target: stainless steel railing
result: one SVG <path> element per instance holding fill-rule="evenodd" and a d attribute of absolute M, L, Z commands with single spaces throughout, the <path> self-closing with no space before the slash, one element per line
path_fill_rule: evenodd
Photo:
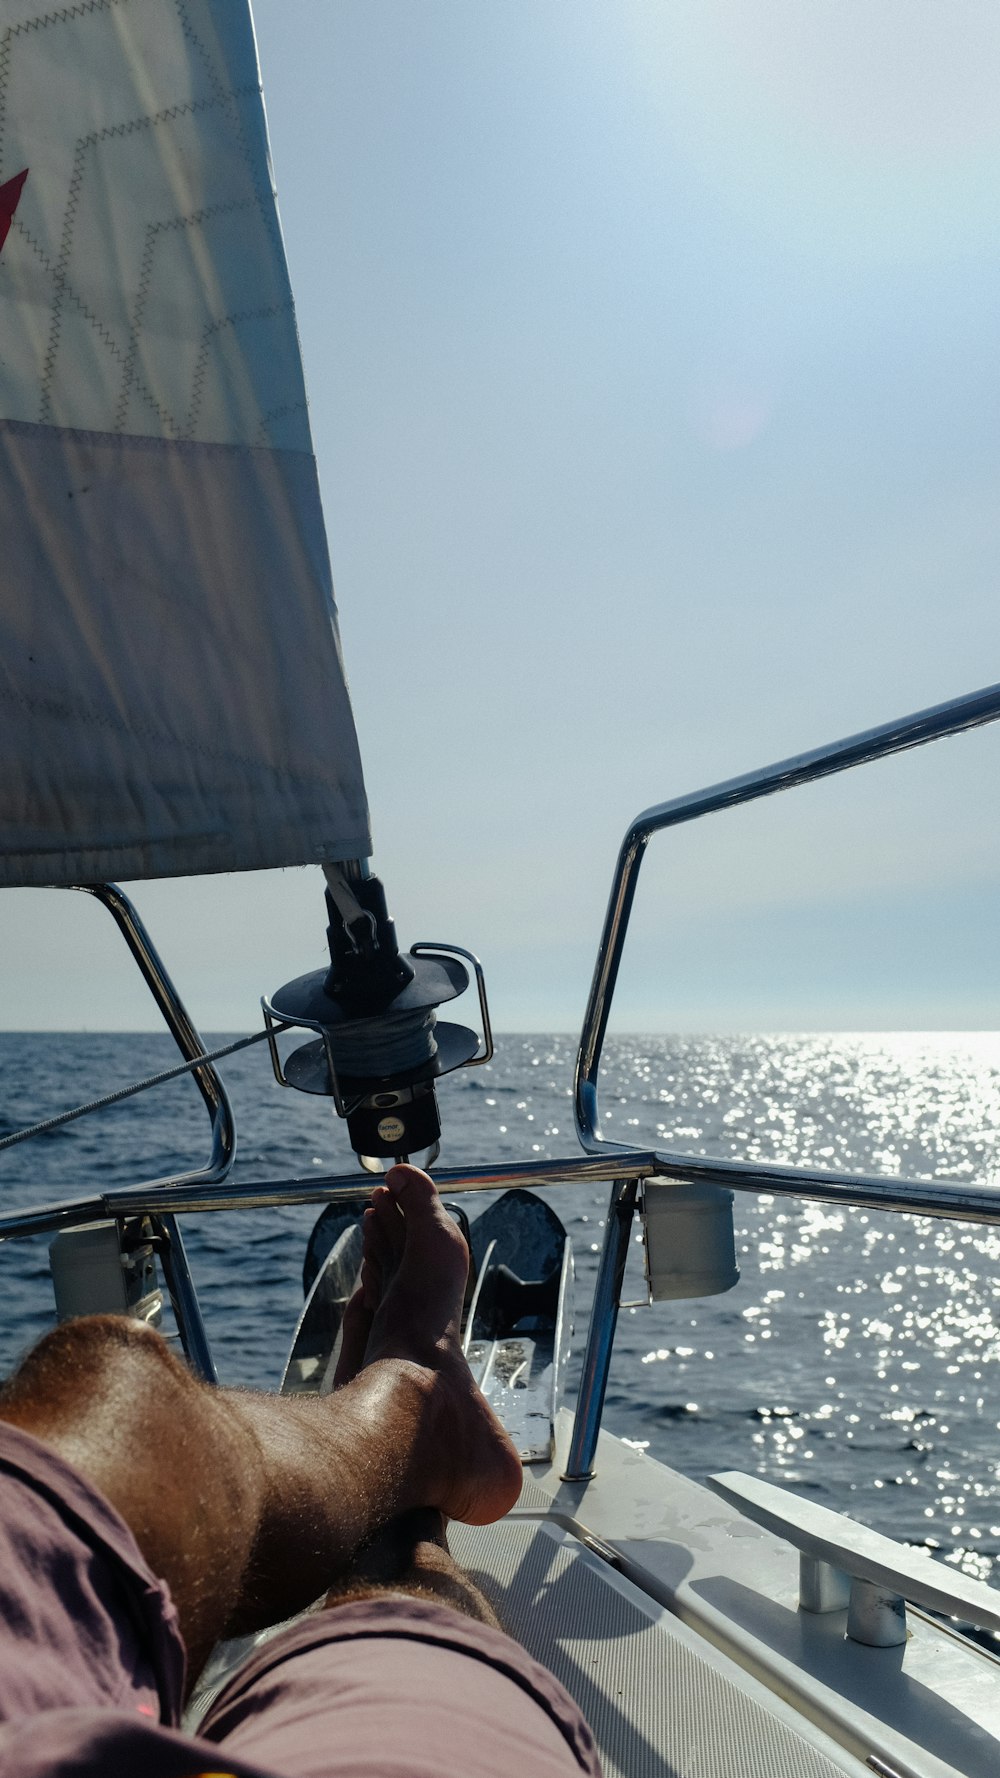
<path fill-rule="evenodd" d="M 651 835 L 726 808 L 734 807 L 995 721 L 1000 715 L 1000 685 L 993 686 L 721 783 L 704 790 L 656 805 L 639 814 L 628 828 L 619 853 L 582 1030 L 575 1071 L 575 1116 L 579 1139 L 588 1153 L 609 1147 L 601 1136 L 598 1103 L 598 1081 L 600 1060 L 640 868 Z"/>
<path fill-rule="evenodd" d="M 983 725 L 1000 717 L 1000 684 L 990 686 L 884 725 L 779 762 L 667 802 L 660 802 L 636 815 L 619 851 L 580 1040 L 574 1095 L 578 1134 L 587 1152 L 610 1147 L 601 1136 L 598 1084 L 603 1046 L 641 864 L 650 838 L 666 829 L 766 796 L 861 766 Z"/>
<path fill-rule="evenodd" d="M 1000 685 L 993 686 L 645 810 L 630 825 L 619 852 L 578 1050 L 574 1086 L 575 1122 L 580 1141 L 587 1154 L 623 1160 L 631 1152 L 628 1144 L 604 1140 L 600 1124 L 599 1081 L 601 1057 L 643 856 L 654 833 L 989 723 L 1000 717 Z M 1000 1190 L 991 1186 L 912 1181 L 735 1162 L 657 1151 L 648 1175 L 707 1183 L 743 1191 L 767 1193 L 988 1222 L 1000 1221 Z M 634 1204 L 618 1184 L 613 1189 L 584 1364 L 581 1394 L 566 1479 L 581 1479 L 592 1472 Z"/>
<path fill-rule="evenodd" d="M 698 1180 L 731 1189 L 1000 1225 L 1000 1187 L 946 1181 L 921 1181 L 733 1161 L 607 1142 L 601 1133 L 598 1092 L 600 1061 L 641 861 L 650 836 L 661 830 L 990 722 L 1000 717 L 1000 686 L 993 687 L 648 810 L 631 824 L 619 854 L 584 1022 L 575 1070 L 575 1117 L 584 1156 L 517 1165 L 434 1170 L 439 1188 L 449 1196 L 511 1188 L 610 1182 L 612 1189 L 590 1323 L 567 1479 L 581 1479 L 592 1473 L 632 1224 L 642 1179 Z M 176 1221 L 182 1214 L 356 1200 L 364 1177 L 344 1175 L 234 1184 L 226 1179 L 235 1156 L 235 1128 L 223 1085 L 210 1063 L 194 1071 L 212 1120 L 212 1153 L 206 1166 L 196 1171 L 0 1216 L 0 1241 L 52 1232 L 100 1219 L 150 1218 L 161 1232 L 168 1282 L 185 1352 L 201 1375 L 214 1380 L 215 1369 Z M 134 908 L 114 885 L 88 888 L 113 913 L 182 1052 L 189 1060 L 206 1053 Z"/>
<path fill-rule="evenodd" d="M 135 907 L 117 885 L 107 883 L 73 886 L 97 900 L 113 916 L 168 1028 L 185 1060 L 196 1064 L 191 1071 L 210 1117 L 211 1149 L 207 1164 L 168 1181 L 177 1187 L 215 1184 L 226 1177 L 236 1156 L 236 1131 L 232 1110 L 222 1081 L 206 1054 L 204 1045 Z M 179 1225 L 172 1210 L 158 1193 L 166 1181 L 153 1181 L 136 1188 L 148 1207 L 144 1211 L 157 1247 L 184 1351 L 193 1368 L 208 1382 L 218 1379 Z M 51 1208 L 45 1229 L 72 1228 L 100 1217 L 120 1214 L 115 1210 L 96 1210 L 97 1199 L 83 1199 Z M 11 1224 L 10 1232 L 0 1231 L 0 1239 L 40 1230 L 19 1225 L 32 1222 L 32 1216 L 15 1213 L 2 1220 Z"/>

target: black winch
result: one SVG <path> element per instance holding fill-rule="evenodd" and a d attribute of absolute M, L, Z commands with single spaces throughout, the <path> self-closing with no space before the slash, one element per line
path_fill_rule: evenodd
<path fill-rule="evenodd" d="M 478 960 L 462 947 L 426 942 L 401 953 L 381 881 L 361 864 L 325 866 L 330 966 L 294 979 L 262 1002 L 276 1079 L 283 1085 L 332 1097 L 338 1114 L 346 1119 L 351 1143 L 363 1166 L 378 1171 L 383 1159 L 398 1159 L 429 1150 L 435 1158 L 441 1131 L 435 1084 L 437 1078 L 456 1069 L 488 1062 L 493 1052 L 483 976 Z M 469 985 L 469 973 L 461 959 L 472 965 L 477 982 L 484 1037 L 463 1026 L 437 1021 L 436 1007 L 460 995 Z M 282 1061 L 276 1043 L 276 1027 L 298 1026 L 319 1034 Z"/>

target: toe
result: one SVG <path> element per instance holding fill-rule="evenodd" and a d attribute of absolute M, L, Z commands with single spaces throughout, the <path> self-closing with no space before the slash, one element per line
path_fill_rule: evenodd
<path fill-rule="evenodd" d="M 457 1227 L 446 1211 L 435 1184 L 426 1173 L 408 1164 L 395 1164 L 386 1175 L 386 1185 L 382 1189 L 402 1214 L 397 1220 L 400 1225 L 405 1224 L 411 1233 L 432 1229 L 447 1230 L 450 1236 L 458 1233 Z"/>
<path fill-rule="evenodd" d="M 436 1186 L 430 1177 L 423 1171 L 408 1164 L 398 1163 L 392 1167 L 386 1175 L 386 1187 L 406 1215 L 427 1211 L 440 1202 Z"/>
<path fill-rule="evenodd" d="M 373 1207 L 369 1206 L 365 1211 L 362 1221 L 362 1230 L 363 1252 L 365 1258 L 374 1257 L 379 1257 L 384 1248 L 384 1239 L 378 1218 Z"/>
<path fill-rule="evenodd" d="M 372 1255 L 366 1254 L 361 1268 L 360 1281 L 363 1302 L 368 1312 L 374 1312 L 380 1303 L 383 1292 L 383 1274 L 380 1262 Z"/>
<path fill-rule="evenodd" d="M 458 1247 L 468 1262 L 468 1249 L 460 1230 L 446 1208 L 432 1179 L 424 1172 L 408 1164 L 394 1165 L 386 1176 L 386 1190 L 402 1213 L 399 1222 L 405 1226 L 409 1237 L 415 1235 L 422 1246 L 426 1238 L 441 1249 Z"/>
<path fill-rule="evenodd" d="M 363 1236 L 363 1251 L 366 1258 L 371 1258 L 383 1265 L 392 1258 L 393 1245 L 390 1239 L 391 1225 L 387 1229 L 384 1209 L 380 1211 L 376 1200 L 365 1212 L 362 1228 Z M 391 1199 L 386 1195 L 393 1215 L 397 1221 L 401 1220 Z"/>
<path fill-rule="evenodd" d="M 341 1349 L 333 1380 L 333 1387 L 338 1388 L 355 1377 L 362 1368 L 366 1346 L 373 1318 L 372 1310 L 366 1305 L 363 1283 L 354 1293 L 344 1312 Z"/>
<path fill-rule="evenodd" d="M 378 1186 L 373 1190 L 371 1207 L 382 1245 L 385 1264 L 391 1259 L 398 1260 L 402 1253 L 405 1240 L 405 1224 L 398 1205 L 392 1193 L 384 1186 Z"/>

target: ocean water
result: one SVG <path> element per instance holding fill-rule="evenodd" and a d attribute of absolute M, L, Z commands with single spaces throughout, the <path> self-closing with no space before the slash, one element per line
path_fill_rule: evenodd
<path fill-rule="evenodd" d="M 694 1477 L 734 1467 L 783 1483 L 988 1580 L 1000 1553 L 1000 1229 L 737 1195 L 735 1216 L 741 1283 L 723 1297 L 624 1309 L 612 1366 L 604 1424 Z M 992 1034 L 618 1038 L 607 1044 L 600 1091 L 608 1135 L 702 1153 L 962 1181 L 995 1178 L 1000 1117 L 1000 1038 Z M 301 1266 L 314 1208 L 299 1207 L 184 1219 L 189 1255 L 223 1380 L 264 1387 L 277 1385 L 302 1297 Z M 0 1200 L 4 1210 L 168 1174 L 201 1162 L 207 1150 L 205 1115 L 191 1082 L 179 1082 L 0 1155 Z M 442 1082 L 443 1165 L 574 1154 L 571 1089 L 574 1042 L 569 1037 L 505 1036 L 491 1065 Z M 169 1065 L 177 1056 L 166 1036 L 2 1034 L 0 1134 Z M 346 1136 L 326 1102 L 276 1088 L 263 1048 L 221 1064 L 241 1128 L 236 1177 L 246 1180 L 353 1167 Z M 6 1371 L 53 1317 L 44 1239 L 0 1246 L 0 1368 Z M 604 1224 L 608 1189 L 562 1187 L 549 1195 L 573 1239 L 577 1265 L 575 1354 L 579 1362 Z M 627 1299 L 643 1295 L 638 1225 Z"/>

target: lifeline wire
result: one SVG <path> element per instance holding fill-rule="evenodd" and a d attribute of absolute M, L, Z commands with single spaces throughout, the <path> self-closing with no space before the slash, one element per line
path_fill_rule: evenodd
<path fill-rule="evenodd" d="M 264 1029 L 211 1052 L 206 1053 L 90 1102 L 8 1135 L 0 1139 L 0 1151 L 13 1146 L 20 1142 L 47 1132 L 94 1111 L 102 1110 L 152 1087 L 163 1084 L 265 1039 L 268 1034 Z"/>

